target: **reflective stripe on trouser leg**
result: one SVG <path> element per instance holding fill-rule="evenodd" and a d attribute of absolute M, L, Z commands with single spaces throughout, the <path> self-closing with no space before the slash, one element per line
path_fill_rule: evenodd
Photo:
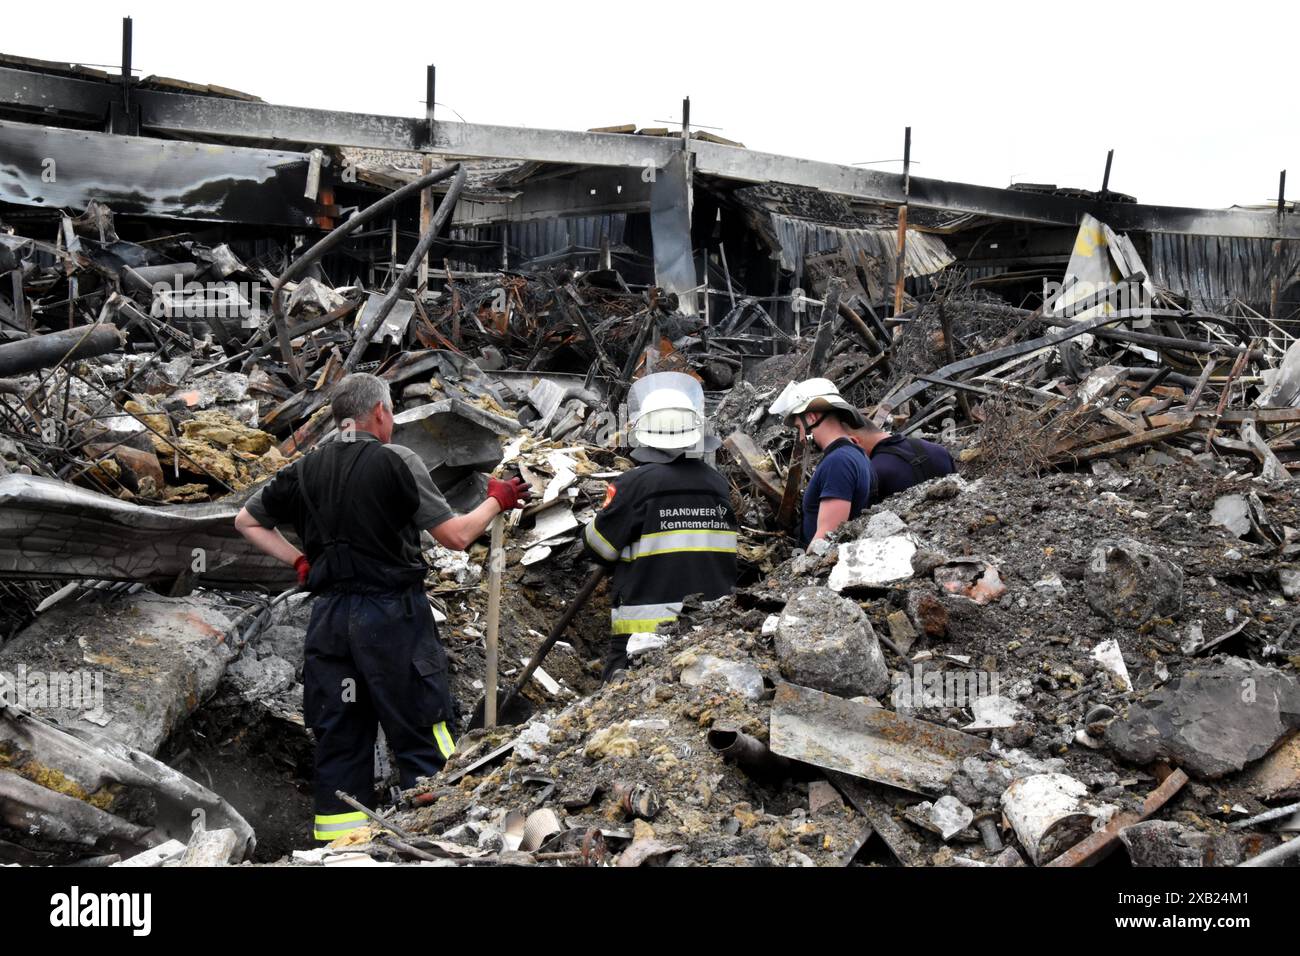
<path fill-rule="evenodd" d="M 323 841 L 333 841 L 347 833 L 364 825 L 367 821 L 367 815 L 361 812 L 350 812 L 346 813 L 328 815 L 316 814 L 314 821 L 314 838 Z"/>
<path fill-rule="evenodd" d="M 443 758 L 448 759 L 454 754 L 456 750 L 454 742 L 451 737 L 445 721 L 434 725 L 432 729 L 434 740 Z"/>
<path fill-rule="evenodd" d="M 624 605 L 611 609 L 611 634 L 622 635 L 640 633 L 653 633 L 659 625 L 676 620 L 684 606 L 682 602 L 639 605 Z"/>

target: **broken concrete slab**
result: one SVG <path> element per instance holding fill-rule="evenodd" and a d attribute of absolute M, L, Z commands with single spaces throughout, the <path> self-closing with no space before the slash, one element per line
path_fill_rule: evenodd
<path fill-rule="evenodd" d="M 972 824 L 975 816 L 972 810 L 952 795 L 944 795 L 932 803 L 925 802 L 917 806 L 918 811 L 923 808 L 930 827 L 935 832 L 946 842 L 950 840 Z"/>
<path fill-rule="evenodd" d="M 885 660 L 870 621 L 856 604 L 822 587 L 802 588 L 790 597 L 778 623 L 775 645 L 782 674 L 789 680 L 801 685 L 846 697 L 879 696 L 889 688 L 889 676 Z"/>
<path fill-rule="evenodd" d="M 962 728 L 966 732 L 1004 729 L 1012 727 L 1028 716 L 1024 708 L 1017 702 L 1001 695 L 990 694 L 974 697 L 969 704 L 974 719 L 972 723 Z"/>
<path fill-rule="evenodd" d="M 163 866 L 182 857 L 188 848 L 186 844 L 174 839 L 112 864 L 113 867 L 137 868 L 154 868 Z"/>
<path fill-rule="evenodd" d="M 960 769 L 961 759 L 988 751 L 988 742 L 943 726 L 902 716 L 882 708 L 865 705 L 792 684 L 778 684 L 770 719 L 770 748 L 777 755 L 927 795 L 946 794 L 953 775 Z"/>
<path fill-rule="evenodd" d="M 0 649 L 0 672 L 22 677 L 17 690 L 43 677 L 94 678 L 94 695 L 69 708 L 64 694 L 49 694 L 43 702 L 28 694 L 29 710 L 56 719 L 65 727 L 99 731 L 125 745 L 152 754 L 218 686 L 232 653 L 225 640 L 232 621 L 209 597 L 170 598 L 144 591 L 124 597 L 96 591 L 79 602 L 64 601 L 44 613 Z"/>
<path fill-rule="evenodd" d="M 726 687 L 732 692 L 753 700 L 761 699 L 765 690 L 762 672 L 751 663 L 727 660 L 711 655 L 698 656 L 681 671 L 680 682 L 686 686 L 699 686 L 713 681 Z"/>
<path fill-rule="evenodd" d="M 256 643 L 259 657 L 275 656 L 289 662 L 293 666 L 295 673 L 300 673 L 304 664 L 306 631 L 302 628 L 286 625 L 274 625 L 265 628 L 257 638 Z"/>
<path fill-rule="evenodd" d="M 522 428 L 517 420 L 489 412 L 458 398 L 422 405 L 394 416 L 393 443 L 405 446 L 416 452 L 429 469 L 432 479 L 452 507 L 466 512 L 483 500 L 486 486 L 475 478 L 480 473 L 491 472 L 503 458 L 501 438 L 515 436 Z"/>
<path fill-rule="evenodd" d="M 1245 495 L 1236 494 L 1221 496 L 1214 502 L 1209 524 L 1223 527 L 1236 538 L 1241 538 L 1250 533 L 1252 526 L 1250 515 L 1250 505 Z"/>
<path fill-rule="evenodd" d="M 1142 766 L 1164 757 L 1201 779 L 1213 780 L 1238 771 L 1267 754 L 1279 740 L 1300 726 L 1300 683 L 1282 671 L 1239 658 L 1225 658 L 1221 662 L 1184 673 L 1131 705 L 1126 716 L 1111 722 L 1105 731 L 1105 741 L 1123 759 Z"/>
<path fill-rule="evenodd" d="M 838 560 L 829 577 L 829 587 L 836 592 L 849 588 L 865 587 L 878 588 L 906 580 L 914 576 L 910 560 L 918 547 L 915 539 L 908 535 L 892 535 L 884 538 L 865 538 L 841 544 L 838 550 Z"/>
<path fill-rule="evenodd" d="M 872 514 L 868 520 L 862 538 L 882 539 L 897 535 L 906 531 L 907 525 L 903 519 L 893 511 L 883 510 Z"/>
<path fill-rule="evenodd" d="M 1133 687 L 1118 641 L 1114 639 L 1100 643 L 1094 648 L 1090 656 L 1108 672 L 1117 688 L 1126 693 L 1131 691 Z"/>
<path fill-rule="evenodd" d="M 195 832 L 177 865 L 184 867 L 227 867 L 239 857 L 241 849 L 241 840 L 235 830 L 227 829 L 205 830 L 201 829 Z"/>
<path fill-rule="evenodd" d="M 229 665 L 226 672 L 226 677 L 246 701 L 262 700 L 292 686 L 297 678 L 294 665 L 282 658 L 272 655 L 260 659 L 253 653 L 246 653 Z"/>
<path fill-rule="evenodd" d="M 1093 549 L 1084 576 L 1085 592 L 1088 603 L 1096 613 L 1115 623 L 1137 627 L 1156 617 L 1173 617 L 1181 611 L 1183 604 L 1183 570 L 1148 547 L 1132 539 L 1108 539 L 1100 542 Z"/>

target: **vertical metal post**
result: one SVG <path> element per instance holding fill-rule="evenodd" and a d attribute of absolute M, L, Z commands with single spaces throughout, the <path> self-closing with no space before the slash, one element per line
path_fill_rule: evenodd
<path fill-rule="evenodd" d="M 16 323 L 19 327 L 29 330 L 33 327 L 29 322 L 29 314 L 27 310 L 24 292 L 22 270 L 21 266 L 10 273 L 12 281 L 14 312 Z"/>
<path fill-rule="evenodd" d="M 688 96 L 683 99 L 682 110 L 682 130 L 681 134 L 683 141 L 689 140 L 690 136 L 690 97 Z"/>
<path fill-rule="evenodd" d="M 431 126 L 434 121 L 436 82 L 436 66 L 430 63 L 426 68 L 426 120 Z M 432 135 L 430 135 L 430 144 L 432 141 Z M 429 132 L 432 134 L 432 127 Z"/>
<path fill-rule="evenodd" d="M 110 102 L 106 128 L 109 132 L 126 135 L 136 135 L 139 131 L 133 116 L 133 108 L 131 99 L 132 71 L 132 18 L 124 17 L 122 21 L 122 43 L 120 85 L 120 97 Z"/>
<path fill-rule="evenodd" d="M 421 236 L 425 235 L 431 226 L 434 213 L 435 201 L 433 193 L 433 187 L 430 186 L 420 192 L 420 209 L 419 216 Z M 418 273 L 416 295 L 421 296 L 428 286 L 429 258 L 427 252 L 419 264 Z M 429 154 L 424 154 L 421 159 L 421 175 L 425 176 L 433 171 L 433 156 Z"/>
<path fill-rule="evenodd" d="M 1109 181 L 1112 165 L 1114 150 L 1112 149 L 1108 151 L 1101 190 L 1103 194 L 1108 192 Z"/>
<path fill-rule="evenodd" d="M 434 138 L 434 109 L 436 69 L 431 63 L 426 69 L 426 107 L 427 145 L 432 147 Z M 421 191 L 420 196 L 420 236 L 424 235 L 431 225 L 435 204 L 432 186 Z M 420 262 L 417 277 L 416 296 L 421 296 L 428 286 L 429 263 L 427 253 Z M 427 175 L 433 171 L 433 156 L 427 153 L 421 157 L 421 176 Z"/>
<path fill-rule="evenodd" d="M 132 66 L 132 49 L 133 25 L 131 17 L 124 17 L 122 24 L 121 84 L 122 90 L 122 107 L 129 113 L 131 105 L 130 89 Z"/>
<path fill-rule="evenodd" d="M 908 207 L 910 196 L 910 154 L 911 130 L 910 126 L 905 128 L 904 166 L 903 177 L 903 204 L 899 207 L 895 289 L 894 304 L 894 316 L 902 312 L 902 301 L 904 289 L 906 237 Z"/>
<path fill-rule="evenodd" d="M 1283 243 L 1281 239 L 1276 239 L 1273 244 L 1273 274 L 1270 293 L 1270 318 L 1276 321 L 1278 300 L 1281 284 L 1282 255 Z M 1286 170 L 1281 170 L 1279 179 L 1277 213 L 1279 229 L 1282 225 L 1285 212 L 1285 192 Z"/>

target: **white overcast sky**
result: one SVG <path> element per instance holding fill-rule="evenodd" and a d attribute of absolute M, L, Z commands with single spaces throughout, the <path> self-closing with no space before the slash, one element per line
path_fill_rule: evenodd
<path fill-rule="evenodd" d="M 425 64 L 437 64 L 437 118 L 482 123 L 570 129 L 679 119 L 682 96 L 691 96 L 693 122 L 757 149 L 845 164 L 901 158 L 904 126 L 913 126 L 914 175 L 998 186 L 1030 181 L 1099 189 L 1107 148 L 1116 149 L 1110 187 L 1149 203 L 1212 207 L 1275 201 L 1279 170 L 1290 168 L 1289 196 L 1300 198 L 1300 127 L 1294 114 L 1294 48 L 1300 17 L 1296 3 L 1113 0 L 860 3 L 853 0 L 590 2 L 328 2 L 307 4 L 226 0 L 218 4 L 65 0 L 57 4 L 9 4 L 4 12 L 0 51 L 44 59 L 114 65 L 120 60 L 120 17 L 134 17 L 134 65 L 141 71 L 242 89 L 273 103 L 410 116 L 423 115 Z M 884 163 L 871 168 L 898 171 L 901 163 Z"/>

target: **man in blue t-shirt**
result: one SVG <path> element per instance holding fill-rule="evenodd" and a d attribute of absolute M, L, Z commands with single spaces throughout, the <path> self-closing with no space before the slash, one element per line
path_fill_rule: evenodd
<path fill-rule="evenodd" d="M 840 395 L 834 383 L 827 379 L 811 379 L 803 382 L 790 384 L 769 410 L 773 413 L 784 415 L 786 424 L 798 427 L 801 439 L 811 438 L 823 452 L 823 457 L 809 483 L 803 499 L 801 543 L 806 547 L 860 514 L 870 501 L 873 481 L 871 462 L 851 433 L 850 428 L 863 428 L 866 423 L 860 412 Z"/>

